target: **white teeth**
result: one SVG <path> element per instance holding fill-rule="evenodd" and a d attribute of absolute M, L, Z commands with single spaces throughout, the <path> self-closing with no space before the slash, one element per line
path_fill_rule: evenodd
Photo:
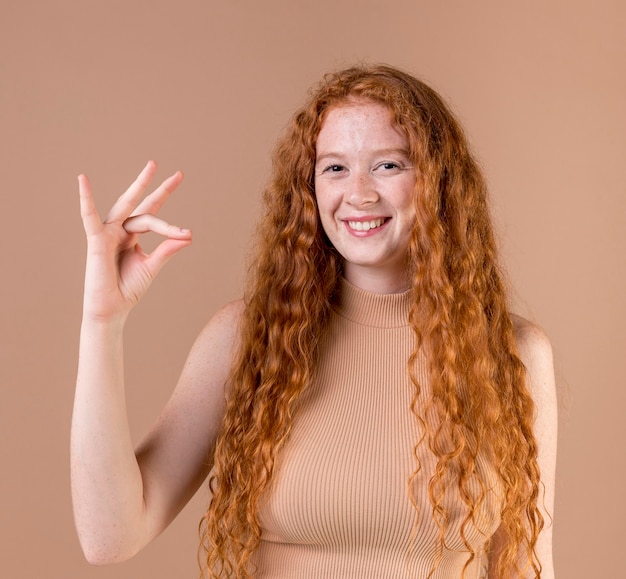
<path fill-rule="evenodd" d="M 384 219 L 374 219 L 376 220 L 364 221 L 366 222 L 358 221 L 348 221 L 348 224 L 351 229 L 358 231 L 368 231 L 374 228 L 380 227 L 384 221 Z"/>

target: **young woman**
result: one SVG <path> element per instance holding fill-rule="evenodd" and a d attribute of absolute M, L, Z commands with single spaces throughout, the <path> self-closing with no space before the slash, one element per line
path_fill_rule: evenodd
<path fill-rule="evenodd" d="M 266 215 L 260 224 L 257 253 L 244 300 L 226 306 L 210 320 L 193 347 L 171 400 L 137 449 L 131 446 L 124 400 L 122 334 L 125 320 L 166 260 L 191 242 L 191 232 L 165 223 L 155 215 L 183 177 L 177 172 L 141 201 L 156 168 L 151 161 L 103 221 L 98 217 L 87 178 L 79 177 L 82 215 L 89 244 L 80 357 L 72 432 L 72 477 L 76 524 L 86 557 L 95 564 L 130 558 L 168 525 L 211 471 L 212 500 L 200 526 L 204 569 L 212 577 L 434 577 L 439 578 L 552 577 L 551 531 L 556 445 L 556 404 L 550 345 L 539 328 L 509 313 L 486 202 L 486 185 L 456 120 L 435 91 L 408 74 L 387 66 L 355 67 L 325 77 L 304 107 L 297 112 L 275 151 L 273 177 L 265 193 Z M 141 251 L 137 236 L 151 230 L 167 238 L 148 256 Z"/>

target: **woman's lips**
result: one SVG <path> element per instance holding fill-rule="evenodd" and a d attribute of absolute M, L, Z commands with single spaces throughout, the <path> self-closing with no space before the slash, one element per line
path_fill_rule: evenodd
<path fill-rule="evenodd" d="M 347 219 L 343 220 L 347 229 L 351 234 L 359 236 L 365 236 L 369 234 L 374 234 L 388 222 L 390 218 L 380 217 L 373 218 Z"/>

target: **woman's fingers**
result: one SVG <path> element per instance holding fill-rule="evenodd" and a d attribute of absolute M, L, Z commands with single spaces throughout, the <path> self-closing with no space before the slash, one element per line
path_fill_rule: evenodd
<path fill-rule="evenodd" d="M 191 232 L 190 230 L 171 225 L 151 214 L 144 214 L 131 217 L 126 220 L 123 225 L 126 231 L 130 233 L 137 234 L 152 232 L 167 237 L 149 254 L 144 254 L 145 264 L 151 273 L 151 277 L 154 278 L 169 259 L 176 253 L 191 243 Z M 139 246 L 136 247 L 142 253 Z"/>
<path fill-rule="evenodd" d="M 183 179 L 183 173 L 178 170 L 175 174 L 164 180 L 158 188 L 149 195 L 132 211 L 131 215 L 138 215 L 148 213 L 156 214 L 160 209 L 171 193 L 179 186 Z"/>
<path fill-rule="evenodd" d="M 149 161 L 129 188 L 119 197 L 106 218 L 105 222 L 123 221 L 133 213 L 141 197 L 147 188 L 156 171 L 156 161 Z"/>
<path fill-rule="evenodd" d="M 171 225 L 156 216 L 147 214 L 135 215 L 130 217 L 123 222 L 124 229 L 129 233 L 139 234 L 151 232 L 158 234 L 171 239 L 186 240 L 191 238 L 191 232 L 190 230 Z"/>
<path fill-rule="evenodd" d="M 156 170 L 156 165 L 155 161 L 149 161 L 132 184 L 118 199 L 111 209 L 104 222 L 109 223 L 121 222 L 129 233 L 143 233 L 152 231 L 168 237 L 181 238 L 180 229 L 166 224 L 162 221 L 157 219 L 151 220 L 147 218 L 147 214 L 156 214 L 173 191 L 179 186 L 183 179 L 183 174 L 179 171 L 163 181 L 158 188 L 140 202 L 140 198 L 145 192 Z M 84 174 L 78 177 L 81 206 L 81 214 L 85 229 L 88 234 L 98 231 L 103 223 L 96 208 L 88 178 Z M 183 239 L 186 234 L 183 229 Z"/>
<path fill-rule="evenodd" d="M 82 174 L 78 176 L 80 204 L 81 217 L 85 231 L 88 235 L 96 232 L 101 225 L 102 225 L 101 220 L 95 205 L 89 181 L 86 175 Z"/>

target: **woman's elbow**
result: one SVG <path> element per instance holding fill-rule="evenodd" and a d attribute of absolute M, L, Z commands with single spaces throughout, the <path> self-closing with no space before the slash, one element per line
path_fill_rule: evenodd
<path fill-rule="evenodd" d="M 120 545 L 109 544 L 105 541 L 81 540 L 80 543 L 83 554 L 86 560 L 90 565 L 97 566 L 102 566 L 109 565 L 126 561 L 130 559 L 137 553 L 139 549 L 134 549 L 124 548 Z"/>

